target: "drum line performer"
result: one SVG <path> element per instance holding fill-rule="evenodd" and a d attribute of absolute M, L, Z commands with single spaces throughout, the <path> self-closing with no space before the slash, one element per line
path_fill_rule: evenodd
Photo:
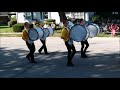
<path fill-rule="evenodd" d="M 83 58 L 87 58 L 86 51 L 88 49 L 89 45 L 88 41 L 86 40 L 82 41 L 81 42 L 81 57 Z M 85 27 L 85 23 L 84 19 L 80 19 L 79 21 L 80 25 Z"/>
<path fill-rule="evenodd" d="M 44 48 L 44 53 L 47 54 L 49 54 L 47 50 L 46 41 L 46 37 L 44 35 L 43 38 L 40 39 L 40 40 L 42 44 L 42 45 L 38 51 L 40 55 L 41 53 L 41 52 Z M 36 27 L 44 28 L 38 23 L 34 24 L 36 25 Z"/>
<path fill-rule="evenodd" d="M 26 58 L 32 63 L 38 63 L 34 60 L 34 56 L 35 48 L 34 42 L 29 39 L 28 30 L 30 29 L 29 26 L 30 26 L 28 22 L 25 22 L 24 25 L 24 30 L 22 32 L 22 38 L 26 43 L 27 46 L 30 51 L 27 55 Z"/>
<path fill-rule="evenodd" d="M 68 50 L 67 61 L 67 66 L 74 66 L 73 62 L 72 64 L 72 59 L 74 56 L 76 52 L 75 45 L 74 47 L 73 41 L 70 37 L 70 31 L 69 33 L 70 30 L 67 26 L 68 23 L 66 19 L 64 22 L 63 20 L 63 24 L 64 26 L 61 32 L 61 37 L 64 41 L 67 49 Z"/>

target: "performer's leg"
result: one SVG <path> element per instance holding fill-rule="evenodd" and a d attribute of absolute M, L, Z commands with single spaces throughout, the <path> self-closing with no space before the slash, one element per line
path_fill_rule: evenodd
<path fill-rule="evenodd" d="M 26 57 L 31 63 L 31 59 L 30 52 L 29 52 Z M 29 50 L 30 50 L 30 45 L 26 40 L 26 44 Z"/>
<path fill-rule="evenodd" d="M 42 41 L 45 54 L 48 54 L 46 44 L 46 40 L 44 40 Z"/>
<path fill-rule="evenodd" d="M 72 59 L 74 56 L 76 52 L 76 50 L 74 44 L 72 44 L 71 49 L 72 49 L 71 60 L 72 60 Z M 72 61 L 71 61 L 71 62 L 72 62 Z"/>
<path fill-rule="evenodd" d="M 85 54 L 87 49 L 88 49 L 89 45 L 88 41 L 86 39 L 85 42 L 86 46 L 83 52 L 85 55 L 86 56 L 86 54 Z"/>
<path fill-rule="evenodd" d="M 36 63 L 34 59 L 35 46 L 34 43 L 32 43 L 30 51 L 31 59 L 31 63 Z"/>
<path fill-rule="evenodd" d="M 67 59 L 67 66 L 73 66 L 71 58 L 71 46 L 67 43 L 69 42 L 65 42 L 65 44 L 67 48 L 68 52 Z"/>
<path fill-rule="evenodd" d="M 84 52 L 84 41 L 81 41 L 81 58 L 83 56 Z"/>
<path fill-rule="evenodd" d="M 40 53 L 42 52 L 40 51 L 42 51 L 44 47 L 43 42 L 44 41 L 40 39 L 40 40 L 42 44 L 41 48 L 37 51 Z"/>

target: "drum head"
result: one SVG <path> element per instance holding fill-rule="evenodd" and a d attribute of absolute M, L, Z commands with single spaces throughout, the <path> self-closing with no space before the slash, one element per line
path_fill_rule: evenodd
<path fill-rule="evenodd" d="M 89 37 L 92 38 L 96 36 L 97 36 L 98 32 L 98 28 L 93 24 L 91 24 L 87 26 L 88 29 L 90 33 Z"/>
<path fill-rule="evenodd" d="M 71 28 L 70 33 L 71 38 L 75 41 L 78 42 L 80 42 L 86 39 L 87 37 L 86 38 L 87 34 L 87 31 L 85 27 L 78 24 L 76 25 L 75 25 Z"/>
<path fill-rule="evenodd" d="M 43 36 L 43 29 L 38 27 L 34 29 L 38 30 L 37 31 L 39 35 L 39 38 L 42 38 Z"/>
<path fill-rule="evenodd" d="M 50 33 L 48 29 L 46 28 L 43 29 L 44 33 L 44 37 L 48 37 Z"/>
<path fill-rule="evenodd" d="M 28 32 L 28 33 L 30 40 L 34 41 L 38 39 L 39 37 L 39 35 L 36 29 L 30 29 Z"/>

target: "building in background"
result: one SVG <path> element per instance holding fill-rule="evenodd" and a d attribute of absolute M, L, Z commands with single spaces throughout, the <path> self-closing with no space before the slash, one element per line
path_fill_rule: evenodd
<path fill-rule="evenodd" d="M 19 23 L 30 22 L 30 23 L 34 21 L 36 19 L 39 21 L 41 21 L 45 19 L 45 13 L 43 12 L 16 12 L 17 23 Z"/>
<path fill-rule="evenodd" d="M 10 19 L 12 15 L 16 15 L 16 12 L 0 12 L 0 24 L 7 24 Z"/>

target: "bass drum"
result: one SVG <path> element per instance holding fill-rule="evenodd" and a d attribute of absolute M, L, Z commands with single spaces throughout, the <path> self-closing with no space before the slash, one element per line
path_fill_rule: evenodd
<path fill-rule="evenodd" d="M 53 28 L 49 27 L 47 28 L 45 28 L 43 29 L 44 33 L 44 37 L 48 37 L 53 35 L 54 33 L 54 32 Z"/>
<path fill-rule="evenodd" d="M 32 28 L 32 30 L 31 28 L 28 32 L 29 39 L 33 41 L 37 40 L 39 38 L 39 34 L 38 34 L 37 30 Z"/>
<path fill-rule="evenodd" d="M 75 25 L 70 21 L 68 21 L 67 27 L 70 29 Z"/>
<path fill-rule="evenodd" d="M 87 30 L 88 29 L 90 33 L 89 38 L 93 38 L 93 37 L 97 36 L 98 33 L 100 33 L 100 29 L 98 25 L 96 24 L 90 24 L 87 26 Z"/>
<path fill-rule="evenodd" d="M 88 39 L 89 35 L 89 32 L 86 27 L 79 25 L 81 24 L 77 24 L 73 26 L 70 31 L 70 36 L 74 41 L 79 42 L 83 41 L 87 39 Z"/>
<path fill-rule="evenodd" d="M 39 39 L 43 38 L 44 33 L 42 28 L 38 27 L 34 28 L 36 29 L 39 35 Z"/>

